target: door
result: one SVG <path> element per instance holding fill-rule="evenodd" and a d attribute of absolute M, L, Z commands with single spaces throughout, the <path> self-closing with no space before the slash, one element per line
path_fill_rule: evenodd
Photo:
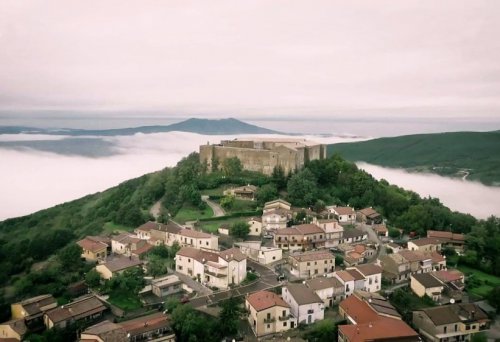
<path fill-rule="evenodd" d="M 312 323 L 312 315 L 308 315 L 308 324 Z"/>

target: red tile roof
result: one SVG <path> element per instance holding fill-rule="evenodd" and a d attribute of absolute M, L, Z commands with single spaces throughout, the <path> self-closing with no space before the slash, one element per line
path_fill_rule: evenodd
<path fill-rule="evenodd" d="M 461 242 L 465 241 L 465 235 L 463 234 L 455 233 L 444 231 L 440 231 L 428 230 L 427 233 L 427 237 L 445 239 L 456 242 Z"/>
<path fill-rule="evenodd" d="M 358 324 L 373 322 L 379 318 L 379 315 L 365 302 L 354 295 L 352 295 L 340 302 L 339 307 Z"/>
<path fill-rule="evenodd" d="M 333 210 L 339 215 L 354 215 L 355 213 L 354 209 L 351 207 L 335 207 L 331 209 Z"/>
<path fill-rule="evenodd" d="M 105 243 L 97 240 L 95 240 L 90 237 L 87 237 L 83 239 L 77 242 L 77 243 L 83 250 L 87 250 L 92 252 L 95 253 L 107 248 L 109 246 Z"/>
<path fill-rule="evenodd" d="M 179 232 L 179 236 L 180 235 L 191 238 L 211 238 L 212 236 L 210 234 L 194 230 L 190 229 L 183 229 Z"/>
<path fill-rule="evenodd" d="M 397 319 L 385 317 L 379 317 L 377 320 L 363 324 L 351 325 L 343 325 L 339 326 L 339 332 L 345 337 L 344 341 L 355 342 L 375 341 L 380 340 L 382 341 L 392 339 L 405 339 L 405 341 L 419 341 L 418 333 L 415 331 L 403 321 Z"/>
<path fill-rule="evenodd" d="M 118 324 L 128 333 L 130 333 L 133 337 L 143 333 L 155 331 L 160 329 L 164 329 L 169 327 L 169 321 L 167 316 L 164 313 L 160 312 L 154 314 L 122 322 Z"/>
<path fill-rule="evenodd" d="M 345 282 L 349 281 L 353 281 L 355 280 L 353 276 L 349 273 L 345 271 L 337 271 L 336 273 L 338 277 L 342 279 Z"/>
<path fill-rule="evenodd" d="M 381 274 L 383 270 L 381 267 L 375 264 L 363 264 L 361 265 L 357 265 L 356 268 L 359 272 L 366 276 L 374 275 L 377 274 Z"/>
<path fill-rule="evenodd" d="M 439 239 L 430 237 L 425 237 L 427 238 L 422 238 L 408 241 L 408 243 L 410 242 L 414 244 L 419 247 L 429 245 L 436 245 L 441 244 L 441 241 Z"/>
<path fill-rule="evenodd" d="M 294 254 L 290 255 L 290 258 L 292 258 L 298 261 L 298 262 L 311 261 L 329 259 L 327 260 L 336 258 L 333 254 L 326 250 L 319 250 L 317 251 L 311 251 L 298 254 Z"/>
<path fill-rule="evenodd" d="M 186 246 L 187 247 L 182 247 L 177 253 L 177 255 L 183 256 L 185 257 L 192 258 L 202 263 L 209 261 L 218 262 L 220 256 L 216 253 L 197 249 L 192 247 Z"/>
<path fill-rule="evenodd" d="M 364 280 L 366 278 L 360 272 L 355 269 L 346 269 L 346 273 L 347 271 L 356 281 L 360 280 Z"/>
<path fill-rule="evenodd" d="M 274 306 L 286 307 L 288 308 L 289 306 L 280 296 L 272 292 L 266 291 L 260 291 L 252 294 L 247 297 L 247 302 L 257 311 L 261 311 L 270 308 Z"/>
<path fill-rule="evenodd" d="M 233 248 L 228 249 L 221 252 L 219 254 L 225 261 L 235 260 L 239 262 L 244 260 L 247 258 L 246 255 L 241 252 L 239 248 L 237 248 L 233 247 Z"/>

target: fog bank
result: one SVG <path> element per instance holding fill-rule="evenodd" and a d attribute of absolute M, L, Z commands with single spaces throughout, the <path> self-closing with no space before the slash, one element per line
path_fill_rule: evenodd
<path fill-rule="evenodd" d="M 478 182 L 466 181 L 459 179 L 452 179 L 432 174 L 414 173 L 410 173 L 400 169 L 387 168 L 362 162 L 357 162 L 358 167 L 373 175 L 377 179 L 385 179 L 390 183 L 395 184 L 406 189 L 412 190 L 424 197 L 430 196 L 439 198 L 443 204 L 454 210 L 470 214 L 478 218 L 486 218 L 491 215 L 500 216 L 500 187 L 489 187 Z"/>
<path fill-rule="evenodd" d="M 251 138 L 251 136 L 208 136 L 183 132 L 170 132 L 154 134 L 139 134 L 123 137 L 106 137 L 105 140 L 113 143 L 120 153 L 109 157 L 95 158 L 62 155 L 31 150 L 18 151 L 0 148 L 0 210 L 0 220 L 27 214 L 109 188 L 129 179 L 173 165 L 190 153 L 198 150 L 200 144 L 215 143 L 223 139 L 244 138 Z M 291 138 L 304 138 L 323 143 L 330 143 L 356 141 L 361 139 L 340 138 L 338 137 L 295 136 Z M 30 138 L 19 133 L 16 140 L 26 140 Z M 285 137 L 274 135 L 260 135 L 257 137 Z M 8 136 L 9 141 L 15 140 L 13 136 Z"/>

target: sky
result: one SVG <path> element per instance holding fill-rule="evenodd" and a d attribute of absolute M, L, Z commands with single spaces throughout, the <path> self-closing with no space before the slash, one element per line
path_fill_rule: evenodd
<path fill-rule="evenodd" d="M 477 117 L 500 118 L 500 2 L 496 0 L 456 0 L 302 1 L 234 1 L 145 0 L 135 1 L 1 0 L 0 9 L 0 111 L 47 110 L 109 111 L 136 110 L 179 115 L 252 117 L 257 118 L 277 117 L 292 118 L 296 116 L 327 117 L 335 113 L 355 113 L 362 116 Z"/>

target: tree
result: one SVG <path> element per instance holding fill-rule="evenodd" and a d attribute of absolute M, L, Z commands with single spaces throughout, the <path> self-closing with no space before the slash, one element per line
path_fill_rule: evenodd
<path fill-rule="evenodd" d="M 230 336 L 236 334 L 238 330 L 238 325 L 240 320 L 247 312 L 243 307 L 241 298 L 237 297 L 231 297 L 226 300 L 220 302 L 219 306 L 221 309 L 219 316 L 218 327 L 218 331 L 222 331 L 224 335 L 220 337 Z"/>
<path fill-rule="evenodd" d="M 156 255 L 149 255 L 148 258 L 147 270 L 149 275 L 156 277 L 160 275 L 166 274 L 168 270 L 166 260 Z"/>
<path fill-rule="evenodd" d="M 85 280 L 86 284 L 91 288 L 95 288 L 94 289 L 99 287 L 101 282 L 101 278 L 100 273 L 95 270 L 96 269 L 91 269 L 85 276 Z"/>
<path fill-rule="evenodd" d="M 480 332 L 472 335 L 471 342 L 486 342 L 489 340 L 484 332 Z"/>
<path fill-rule="evenodd" d="M 220 163 L 218 158 L 214 155 L 212 156 L 211 165 L 211 171 L 213 172 L 217 172 L 219 169 L 219 165 Z"/>
<path fill-rule="evenodd" d="M 177 241 L 174 241 L 174 242 L 170 248 L 170 255 L 175 256 L 180 249 L 181 247 Z"/>
<path fill-rule="evenodd" d="M 330 320 L 317 321 L 308 332 L 304 334 L 304 338 L 308 341 L 325 342 L 337 341 L 338 333 L 338 328 L 336 323 Z"/>
<path fill-rule="evenodd" d="M 271 174 L 271 180 L 276 186 L 278 190 L 282 190 L 286 189 L 287 181 L 283 167 L 280 165 L 278 165 L 273 168 L 272 176 Z"/>
<path fill-rule="evenodd" d="M 246 238 L 250 232 L 250 226 L 247 222 L 241 221 L 239 221 L 234 223 L 231 227 L 230 231 L 230 235 L 231 235 L 238 238 L 245 239 L 247 239 Z"/>
<path fill-rule="evenodd" d="M 401 234 L 400 230 L 396 228 L 388 228 L 388 232 L 390 237 L 395 239 L 400 238 Z"/>
<path fill-rule="evenodd" d="M 233 207 L 235 201 L 235 197 L 231 195 L 226 195 L 228 196 L 224 196 L 220 201 L 220 204 L 224 209 L 229 210 Z"/>
<path fill-rule="evenodd" d="M 500 286 L 496 286 L 491 290 L 487 296 L 488 301 L 492 306 L 496 308 L 498 314 L 499 312 L 500 314 Z"/>
<path fill-rule="evenodd" d="M 316 180 L 314 174 L 310 170 L 306 168 L 292 176 L 288 182 L 287 187 L 289 200 L 297 206 L 307 206 L 312 205 L 317 198 L 317 187 Z"/>
<path fill-rule="evenodd" d="M 243 168 L 240 159 L 237 157 L 231 157 L 233 158 L 228 158 L 223 161 L 222 166 L 223 171 L 225 175 L 229 177 L 231 176 L 235 176 L 240 174 Z"/>
<path fill-rule="evenodd" d="M 78 244 L 74 243 L 67 246 L 61 250 L 58 254 L 58 259 L 64 269 L 76 269 L 80 267 L 83 263 L 82 258 L 81 260 L 82 248 Z"/>
<path fill-rule="evenodd" d="M 257 201 L 259 205 L 263 205 L 267 202 L 272 200 L 278 197 L 278 190 L 275 184 L 269 183 L 271 184 L 266 184 L 262 186 L 257 190 L 256 197 Z"/>

